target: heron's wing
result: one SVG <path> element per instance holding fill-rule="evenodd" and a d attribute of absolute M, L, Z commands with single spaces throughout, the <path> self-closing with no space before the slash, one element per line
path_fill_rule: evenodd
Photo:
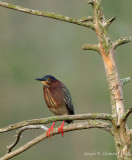
<path fill-rule="evenodd" d="M 74 110 L 71 96 L 69 91 L 63 83 L 62 85 L 64 97 L 64 100 L 66 104 L 67 108 L 71 115 L 74 115 Z"/>

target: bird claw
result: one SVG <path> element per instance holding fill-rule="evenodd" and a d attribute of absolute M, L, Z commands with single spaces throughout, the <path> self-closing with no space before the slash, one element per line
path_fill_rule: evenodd
<path fill-rule="evenodd" d="M 61 133 L 62 137 L 64 135 L 63 132 L 64 120 L 61 125 L 58 129 L 58 133 Z"/>
<path fill-rule="evenodd" d="M 48 129 L 46 133 L 47 138 L 49 136 L 50 139 L 51 137 L 50 132 L 51 130 L 53 134 L 53 127 L 52 127 Z"/>
<path fill-rule="evenodd" d="M 52 125 L 47 131 L 46 134 L 47 138 L 49 136 L 50 139 L 51 137 L 50 132 L 51 130 L 53 135 L 53 130 L 55 123 L 54 121 Z"/>

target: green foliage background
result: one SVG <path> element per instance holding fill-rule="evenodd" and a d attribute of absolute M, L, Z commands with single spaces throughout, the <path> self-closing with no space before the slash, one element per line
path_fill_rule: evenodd
<path fill-rule="evenodd" d="M 4 126 L 24 120 L 52 116 L 53 115 L 48 109 L 43 100 L 42 87 L 43 85 L 33 79 L 40 77 L 46 74 L 51 74 L 63 82 L 70 90 L 73 100 L 76 115 L 77 113 L 102 112 L 111 113 L 111 108 L 108 88 L 103 64 L 101 58 L 97 53 L 90 51 L 83 51 L 81 46 L 86 43 L 98 43 L 95 33 L 89 29 L 75 25 L 46 18 L 34 16 L 26 14 L 0 7 L 0 127 Z M 40 143 L 13 159 L 19 160 L 23 159 L 27 160 L 30 159 L 34 160 L 37 159 L 41 160 L 45 159 L 54 160 L 62 159 L 89 160 L 87 159 L 96 160 L 112 160 L 116 159 L 116 156 L 101 155 L 107 153 L 115 153 L 113 137 L 108 133 L 98 129 L 91 129 L 89 130 L 76 131 L 63 134 L 64 138 L 58 135 Z M 34 0 L 19 1 L 17 0 L 10 0 L 8 2 L 30 8 L 53 12 L 77 18 L 81 18 L 92 14 L 91 6 L 87 4 L 86 0 Z M 131 8 L 132 4 L 132 0 L 102 0 L 106 19 L 116 16 L 116 21 L 110 26 L 109 31 L 112 42 L 122 36 L 132 36 L 132 12 Z M 120 76 L 121 78 L 129 76 L 132 77 L 132 45 L 129 43 L 117 49 L 115 57 Z M 0 156 L 4 155 L 6 150 L 6 146 L 13 143 L 15 131 L 12 132 L 0 134 Z M 130 83 L 123 87 L 125 104 L 127 110 L 132 104 L 131 100 L 132 90 L 132 84 Z M 43 131 L 34 130 L 24 132 L 21 142 L 17 147 L 39 135 Z M 84 156 L 84 152 L 97 154 L 93 156 Z M 128 126 L 132 127 L 131 122 L 132 118 L 129 118 Z M 56 127 L 60 125 L 60 123 L 56 123 Z"/>

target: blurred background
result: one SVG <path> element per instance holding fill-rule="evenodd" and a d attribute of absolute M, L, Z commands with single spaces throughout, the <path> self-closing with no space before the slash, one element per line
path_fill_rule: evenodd
<path fill-rule="evenodd" d="M 98 43 L 97 37 L 93 31 L 84 27 L 51 19 L 31 15 L 0 7 L 0 127 L 21 121 L 31 119 L 53 116 L 53 115 L 48 109 L 43 99 L 42 84 L 34 79 L 47 74 L 53 75 L 60 80 L 67 86 L 71 93 L 76 114 L 98 112 L 111 113 L 111 108 L 108 88 L 104 68 L 101 57 L 95 52 L 82 50 L 82 45 L 86 43 Z M 117 156 L 100 155 L 90 156 L 86 156 L 86 152 L 96 154 L 115 153 L 114 142 L 112 136 L 107 132 L 97 129 L 90 129 L 88 130 L 84 130 L 65 133 L 63 138 L 59 135 L 43 141 L 20 155 L 14 158 L 14 160 L 29 159 L 33 160 L 37 159 L 41 160 L 46 159 L 50 160 L 67 159 L 85 160 L 89 159 L 94 160 L 115 160 Z M 43 10 L 80 19 L 84 17 L 92 15 L 92 11 L 91 6 L 87 4 L 86 0 L 72 0 L 68 1 L 64 0 L 27 0 L 25 1 L 11 0 L 7 2 L 38 10 Z M 109 32 L 112 42 L 122 36 L 132 36 L 132 12 L 131 8 L 132 4 L 131 0 L 123 1 L 125 0 L 102 0 L 104 9 L 105 17 L 108 19 L 116 15 L 116 20 L 109 28 Z M 117 48 L 115 57 L 119 73 L 121 78 L 129 76 L 132 77 L 132 46 L 130 42 L 129 44 L 123 45 Z M 0 157 L 6 153 L 6 146 L 10 144 L 14 141 L 15 130 L 10 132 L 0 134 Z M 132 82 L 123 86 L 125 105 L 126 110 L 132 106 L 131 98 L 132 92 Z M 23 132 L 23 137 L 17 146 L 18 147 L 44 132 L 36 130 L 31 130 Z M 128 126 L 132 127 L 131 116 L 128 121 Z M 61 125 L 59 121 L 56 125 L 57 126 Z"/>

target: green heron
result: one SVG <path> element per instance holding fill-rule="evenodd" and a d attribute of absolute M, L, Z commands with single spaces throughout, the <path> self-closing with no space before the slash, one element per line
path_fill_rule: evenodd
<path fill-rule="evenodd" d="M 58 80 L 54 77 L 50 75 L 46 75 L 41 78 L 38 78 L 35 80 L 42 81 L 43 85 L 43 87 L 44 99 L 50 111 L 54 113 L 56 115 L 74 115 L 74 110 L 71 96 L 69 91 L 66 87 L 62 82 Z M 50 132 L 51 130 L 53 134 L 53 130 L 55 123 L 56 122 L 53 122 L 52 126 L 47 130 L 46 135 L 50 137 Z M 60 133 L 60 131 L 63 137 L 63 130 L 64 122 L 66 121 L 63 121 L 61 125 L 58 129 L 58 133 Z M 73 123 L 73 121 L 72 120 L 68 120 L 65 122 L 69 123 Z"/>

